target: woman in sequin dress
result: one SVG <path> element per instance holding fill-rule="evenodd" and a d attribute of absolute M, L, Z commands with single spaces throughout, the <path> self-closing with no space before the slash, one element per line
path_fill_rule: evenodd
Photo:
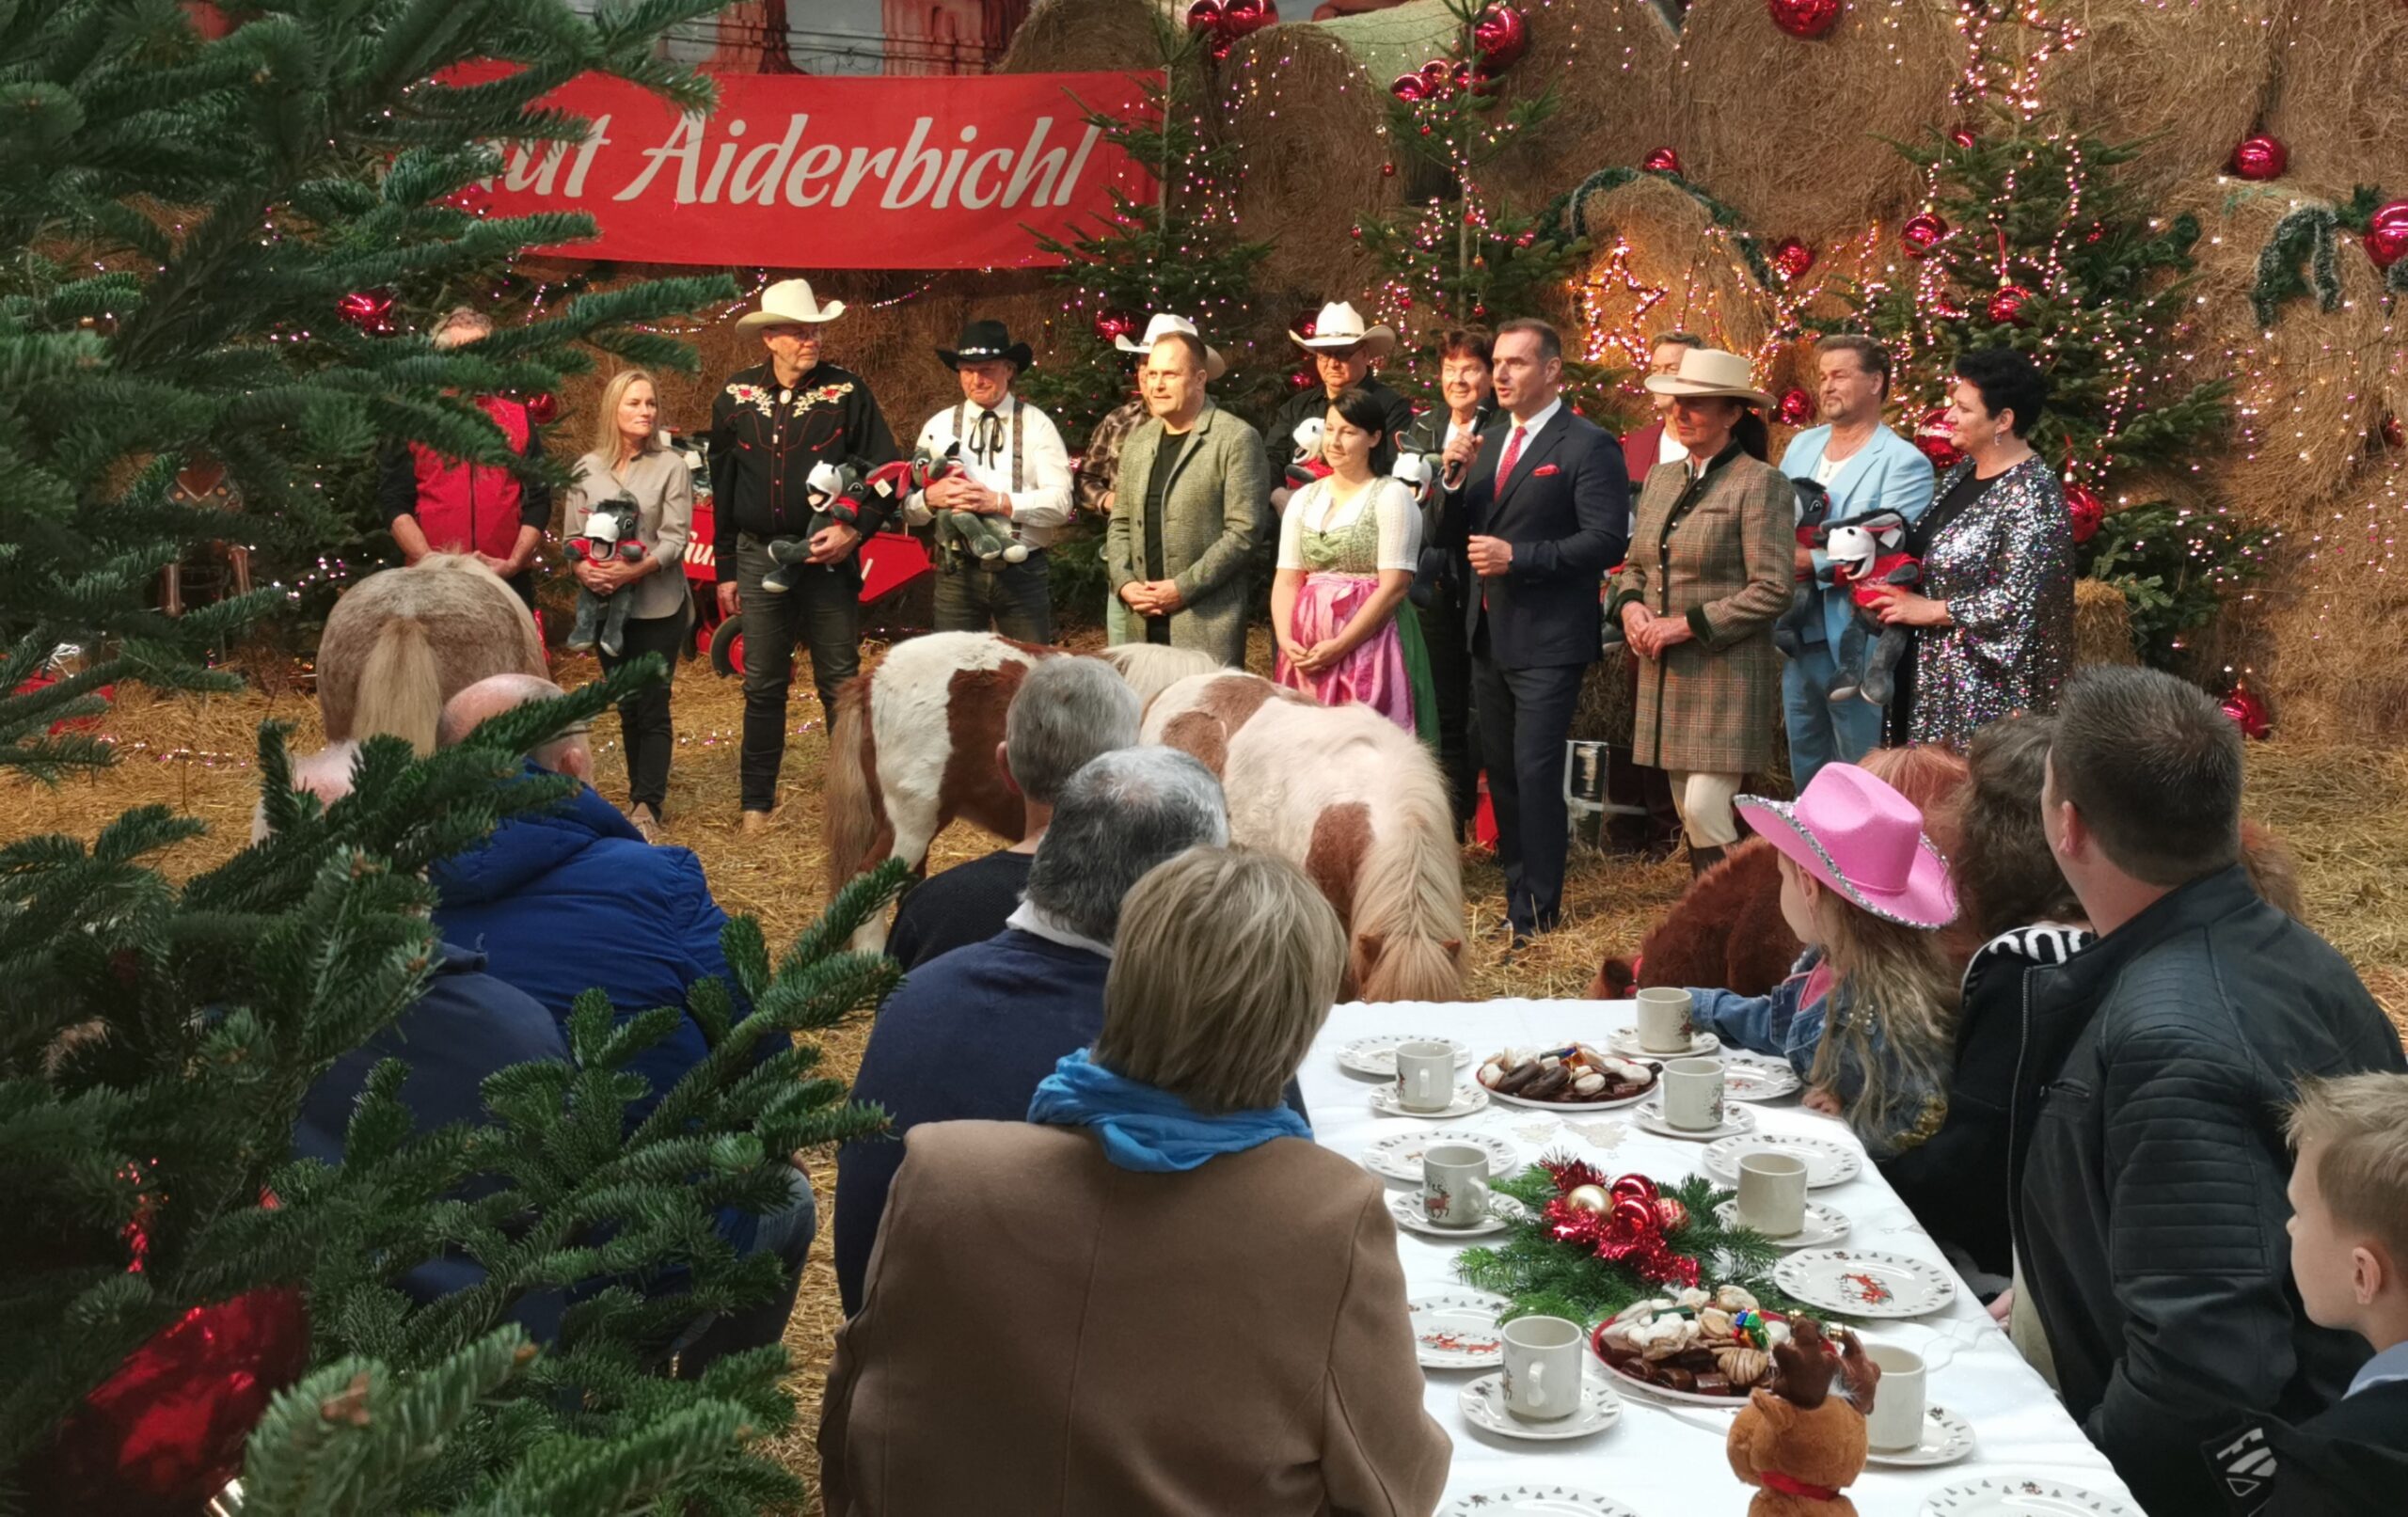
<path fill-rule="evenodd" d="M 1917 629 L 1913 676 L 1895 696 L 1893 733 L 1911 742 L 1963 748 L 1981 725 L 2012 711 L 2051 712 L 2069 668 L 2073 640 L 2075 563 L 2070 520 L 2059 481 L 2025 441 L 2045 403 L 2048 380 L 2024 355 L 2002 349 L 1967 353 L 1957 362 L 1949 408 L 1949 422 L 1965 460 L 1942 475 L 1934 503 L 1909 533 L 1909 550 L 1923 561 L 1923 581 L 1918 588 L 1889 587 L 1880 612 L 1885 623 Z"/>

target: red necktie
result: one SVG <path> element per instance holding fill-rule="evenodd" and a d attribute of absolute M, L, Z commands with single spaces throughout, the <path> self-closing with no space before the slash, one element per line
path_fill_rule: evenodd
<path fill-rule="evenodd" d="M 1517 424 L 1512 430 L 1501 458 L 1496 480 L 1495 493 L 1500 494 L 1508 482 L 1519 457 L 1524 439 L 1524 428 Z"/>

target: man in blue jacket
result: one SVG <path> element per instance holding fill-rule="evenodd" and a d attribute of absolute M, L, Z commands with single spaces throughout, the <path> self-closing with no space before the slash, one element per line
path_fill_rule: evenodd
<path fill-rule="evenodd" d="M 1891 508 L 1911 523 L 1928 508 L 1935 491 L 1934 466 L 1912 443 L 1880 424 L 1889 385 L 1890 356 L 1877 340 L 1860 335 L 1834 335 L 1818 343 L 1819 400 L 1824 424 L 1796 435 L 1779 465 L 1791 479 L 1814 479 L 1830 492 L 1830 521 Z M 1831 585 L 1829 559 L 1800 545 L 1796 565 L 1801 578 L 1810 574 L 1822 591 L 1822 615 L 1805 630 L 1803 650 L 1783 670 L 1783 693 L 1793 781 L 1798 794 L 1825 763 L 1856 761 L 1881 742 L 1883 708 L 1857 698 L 1834 704 L 1829 698 L 1837 673 L 1832 649 L 1839 644 L 1854 610 L 1848 593 Z"/>

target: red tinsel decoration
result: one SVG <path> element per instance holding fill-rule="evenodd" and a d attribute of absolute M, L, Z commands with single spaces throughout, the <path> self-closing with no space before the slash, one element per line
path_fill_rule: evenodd
<path fill-rule="evenodd" d="M 2266 182 L 2281 177 L 2287 167 L 2288 154 L 2285 145 L 2273 136 L 2260 133 L 2245 137 L 2235 148 L 2228 164 L 2231 171 L 2244 181 Z"/>
<path fill-rule="evenodd" d="M 1644 1175 L 1626 1174 L 1608 1181 L 1602 1173 L 1585 1161 L 1546 1156 L 1540 1161 L 1554 1181 L 1558 1193 L 1542 1211 L 1550 1238 L 1560 1244 L 1591 1250 L 1603 1260 L 1624 1264 L 1649 1282 L 1694 1286 L 1701 1275 L 1698 1261 L 1671 1249 L 1665 1235 L 1687 1225 L 1688 1212 L 1677 1200 L 1659 1196 L 1656 1184 Z M 1603 1212 L 1592 1212 L 1576 1207 L 1565 1197 L 1585 1185 L 1605 1188 L 1614 1200 Z"/>
<path fill-rule="evenodd" d="M 1902 226 L 1900 235 L 1902 246 L 1909 256 L 1920 259 L 1925 256 L 1947 235 L 1949 229 L 1944 219 L 1931 213 L 1922 213 L 1911 217 Z"/>
<path fill-rule="evenodd" d="M 2369 257 L 2378 268 L 2386 269 L 2408 254 L 2408 198 L 2387 203 L 2374 211 L 2364 237 L 2364 245 Z"/>
<path fill-rule="evenodd" d="M 1649 152 L 1643 160 L 1641 166 L 1644 171 L 1678 175 L 1682 172 L 1681 160 L 1675 149 L 1669 147 L 1661 147 Z"/>
<path fill-rule="evenodd" d="M 1841 20 L 1845 9 L 1844 0 L 1767 0 L 1767 8 L 1773 23 L 1787 34 L 1803 39 L 1817 39 L 1830 33 Z"/>
<path fill-rule="evenodd" d="M 2071 520 L 2072 538 L 2078 544 L 2086 544 L 2096 533 L 2103 522 L 2106 512 L 2104 503 L 2095 492 L 2081 482 L 2066 484 L 2064 492 Z"/>
<path fill-rule="evenodd" d="M 1814 419 L 1816 409 L 1814 401 L 1804 389 L 1793 387 L 1784 392 L 1780 399 L 1776 417 L 1782 424 L 1794 427 L 1803 427 Z"/>
<path fill-rule="evenodd" d="M 1813 250 L 1797 238 L 1788 238 L 1779 243 L 1773 250 L 1771 261 L 1777 272 L 1786 280 L 1801 279 L 1814 265 L 1817 257 Z"/>

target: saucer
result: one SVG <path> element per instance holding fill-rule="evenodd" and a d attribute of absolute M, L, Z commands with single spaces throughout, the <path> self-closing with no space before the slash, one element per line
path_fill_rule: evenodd
<path fill-rule="evenodd" d="M 1839 1241 L 1848 1236 L 1852 1225 L 1848 1218 L 1835 1209 L 1810 1201 L 1805 1205 L 1803 1225 L 1798 1232 L 1781 1237 L 1766 1237 L 1767 1242 L 1783 1251 L 1823 1247 Z M 1735 1199 L 1723 1203 L 1716 1209 L 1716 1217 L 1727 1226 L 1738 1225 Z"/>
<path fill-rule="evenodd" d="M 1789 1254 L 1777 1262 L 1773 1272 L 1776 1285 L 1798 1301 L 1831 1311 L 1866 1318 L 1899 1319 L 1921 1316 L 1946 1307 L 1956 1296 L 1955 1276 L 1945 1268 L 1919 1258 L 1878 1251 L 1827 1249 Z"/>
<path fill-rule="evenodd" d="M 1634 1517 L 1629 1509 L 1605 1497 L 1582 1489 L 1539 1482 L 1471 1493 L 1441 1508 L 1436 1517 Z"/>
<path fill-rule="evenodd" d="M 1611 1428 L 1621 1417 L 1624 1403 L 1611 1387 L 1595 1379 L 1583 1379 L 1580 1409 L 1561 1418 L 1543 1420 L 1525 1418 L 1506 1409 L 1503 1387 L 1504 1372 L 1500 1370 L 1471 1381 L 1459 1392 L 1458 1404 L 1466 1420 L 1477 1429 L 1507 1437 L 1541 1441 L 1561 1440 L 1587 1436 Z"/>
<path fill-rule="evenodd" d="M 1423 1157 L 1430 1148 L 1451 1143 L 1479 1147 L 1489 1156 L 1491 1177 L 1505 1176 L 1517 1172 L 1521 1166 L 1513 1145 L 1498 1137 L 1467 1130 L 1440 1130 L 1402 1132 L 1370 1146 L 1360 1160 L 1368 1169 L 1386 1177 L 1418 1184 L 1423 1177 Z"/>
<path fill-rule="evenodd" d="M 1427 1112 L 1408 1110 L 1401 1102 L 1393 1083 L 1373 1087 L 1368 1104 L 1380 1115 L 1410 1117 L 1419 1119 L 1446 1119 L 1466 1115 L 1489 1105 L 1489 1092 L 1475 1082 L 1458 1085 L 1449 1105 L 1441 1110 Z"/>
<path fill-rule="evenodd" d="M 2008 1474 L 1972 1479 L 1945 1489 L 1926 1498 L 1920 1510 L 1924 1517 L 2137 1517 L 2135 1510 L 2118 1500 L 2047 1477 Z"/>
<path fill-rule="evenodd" d="M 1633 1118 L 1641 1129 L 1658 1135 L 1692 1141 L 1711 1142 L 1752 1132 L 1757 1125 L 1754 1113 L 1747 1107 L 1725 1100 L 1721 1110 L 1721 1119 L 1715 1127 L 1693 1130 L 1674 1126 L 1664 1114 L 1661 1091 L 1647 1098 L 1633 1114 Z"/>
<path fill-rule="evenodd" d="M 1702 1166 L 1705 1173 L 1728 1187 L 1738 1183 L 1738 1162 L 1745 1154 L 1762 1151 L 1791 1154 L 1806 1162 L 1808 1188 L 1818 1189 L 1854 1179 L 1861 1171 L 1862 1161 L 1856 1148 L 1826 1138 L 1780 1134 L 1755 1134 L 1719 1140 L 1704 1150 Z"/>
<path fill-rule="evenodd" d="M 1483 1237 L 1501 1232 L 1523 1220 L 1525 1213 L 1520 1203 L 1506 1195 L 1491 1193 L 1489 1213 L 1474 1225 L 1459 1227 L 1442 1226 L 1432 1224 L 1423 1213 L 1421 1194 L 1418 1191 L 1390 1193 L 1387 1198 L 1389 1211 L 1399 1226 L 1418 1235 L 1440 1241 Z"/>
<path fill-rule="evenodd" d="M 1404 1042 L 1424 1041 L 1447 1043 L 1452 1048 L 1455 1067 L 1460 1069 L 1470 1065 L 1474 1057 L 1473 1050 L 1467 1045 L 1451 1039 L 1416 1035 L 1380 1035 L 1353 1040 L 1339 1048 L 1338 1058 L 1341 1067 L 1353 1073 L 1386 1080 L 1396 1079 L 1396 1049 Z"/>
<path fill-rule="evenodd" d="M 1724 1062 L 1724 1094 L 1726 1099 L 1755 1102 L 1778 1099 L 1798 1093 L 1802 1083 L 1795 1069 L 1786 1061 L 1738 1050 L 1727 1050 L 1721 1054 Z"/>
<path fill-rule="evenodd" d="M 1456 1290 L 1414 1297 L 1407 1302 L 1418 1362 L 1426 1368 L 1477 1368 L 1499 1364 L 1502 1345 L 1500 1317 L 1511 1305 L 1509 1298 L 1485 1292 Z"/>
<path fill-rule="evenodd" d="M 1612 1033 L 1608 1039 L 1608 1051 L 1624 1057 L 1657 1061 L 1686 1057 L 1698 1057 L 1717 1052 L 1722 1046 L 1718 1035 L 1708 1032 L 1692 1030 L 1689 1046 L 1685 1050 L 1661 1051 L 1645 1049 L 1640 1044 L 1636 1028 L 1624 1028 Z"/>
<path fill-rule="evenodd" d="M 1971 1423 L 1961 1415 L 1939 1405 L 1927 1405 L 1921 1440 L 1915 1447 L 1894 1450 L 1868 1449 L 1868 1463 L 1899 1467 L 1927 1467 L 1952 1463 L 1971 1454 L 1975 1442 Z"/>

